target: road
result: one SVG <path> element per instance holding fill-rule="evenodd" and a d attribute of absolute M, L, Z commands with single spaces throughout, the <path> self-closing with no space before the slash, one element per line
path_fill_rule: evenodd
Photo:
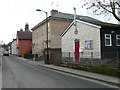
<path fill-rule="evenodd" d="M 0 90 L 2 89 L 2 55 L 0 53 Z"/>
<path fill-rule="evenodd" d="M 31 64 L 17 58 L 13 56 L 5 56 L 3 57 L 2 74 L 2 88 L 111 88 L 107 85 L 106 85 L 89 80 L 85 79 L 84 79 L 81 77 L 76 77 L 62 73 L 47 69 L 43 68 L 43 67 L 31 65 Z"/>

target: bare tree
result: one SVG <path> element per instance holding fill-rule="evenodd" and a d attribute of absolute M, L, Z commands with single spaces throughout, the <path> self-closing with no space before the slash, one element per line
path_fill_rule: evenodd
<path fill-rule="evenodd" d="M 96 15 L 100 15 L 105 14 L 105 16 L 109 14 L 112 14 L 115 18 L 117 20 L 120 22 L 120 15 L 119 17 L 120 11 L 120 0 L 85 0 L 85 2 L 83 6 L 84 8 L 85 6 L 87 10 L 92 10 L 92 12 Z M 118 13 L 119 11 L 119 15 Z"/>

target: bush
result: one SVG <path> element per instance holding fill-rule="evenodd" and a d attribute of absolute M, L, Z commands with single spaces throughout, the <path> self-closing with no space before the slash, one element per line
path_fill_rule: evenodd
<path fill-rule="evenodd" d="M 33 55 L 28 53 L 26 54 L 24 54 L 24 58 L 30 59 L 28 58 L 33 58 Z"/>

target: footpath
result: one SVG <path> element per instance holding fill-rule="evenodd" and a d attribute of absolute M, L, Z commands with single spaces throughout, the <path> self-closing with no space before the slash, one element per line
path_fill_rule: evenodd
<path fill-rule="evenodd" d="M 95 80 L 106 83 L 112 85 L 114 85 L 120 88 L 120 78 L 109 76 L 104 75 L 95 73 L 89 72 L 86 71 L 73 69 L 64 67 L 56 66 L 55 66 L 51 64 L 50 65 L 44 64 L 44 61 L 34 61 L 20 57 L 16 57 L 19 58 L 33 65 L 39 66 L 50 69 L 62 72 L 67 73 L 74 75 L 80 76 L 83 77 L 90 79 Z"/>

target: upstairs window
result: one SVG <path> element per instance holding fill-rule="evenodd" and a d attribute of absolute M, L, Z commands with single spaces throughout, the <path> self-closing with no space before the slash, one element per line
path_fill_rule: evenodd
<path fill-rule="evenodd" d="M 112 46 L 111 34 L 105 34 L 105 46 Z"/>
<path fill-rule="evenodd" d="M 120 35 L 116 35 L 116 45 L 119 46 L 120 46 Z"/>
<path fill-rule="evenodd" d="M 44 35 L 45 27 L 43 24 L 42 29 L 42 35 Z"/>
<path fill-rule="evenodd" d="M 93 40 L 89 40 L 85 41 L 85 49 L 88 50 L 93 50 Z"/>

